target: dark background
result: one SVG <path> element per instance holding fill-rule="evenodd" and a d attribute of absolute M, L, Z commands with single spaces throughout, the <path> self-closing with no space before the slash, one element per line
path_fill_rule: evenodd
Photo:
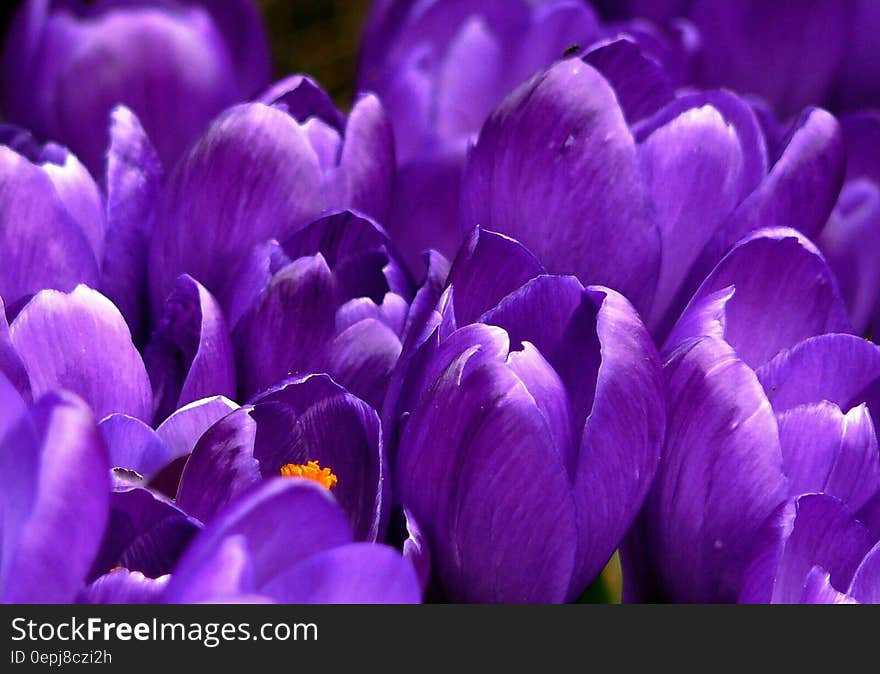
<path fill-rule="evenodd" d="M 347 106 L 353 95 L 355 67 L 362 23 L 369 5 L 368 0 L 258 0 L 272 46 L 276 78 L 295 72 L 309 73 L 328 91 L 341 106 Z M 4 38 L 9 21 L 22 0 L 0 0 L 0 30 Z"/>

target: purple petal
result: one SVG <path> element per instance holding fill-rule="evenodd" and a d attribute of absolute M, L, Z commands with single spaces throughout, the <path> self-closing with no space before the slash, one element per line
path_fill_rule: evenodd
<path fill-rule="evenodd" d="M 733 294 L 723 307 L 723 336 L 744 362 L 754 368 L 760 367 L 783 349 L 790 348 L 807 338 L 829 332 L 851 332 L 851 326 L 834 277 L 821 255 L 811 242 L 794 230 L 784 229 L 769 229 L 756 232 L 736 246 L 717 266 L 700 287 L 680 321 L 700 330 L 700 325 L 688 316 L 689 312 L 702 306 L 706 298 L 733 287 Z M 677 326 L 664 348 L 667 354 L 685 339 L 699 336 L 702 332 L 686 334 L 683 328 Z"/>
<path fill-rule="evenodd" d="M 107 200 L 107 238 L 101 278 L 101 291 L 117 305 L 128 323 L 135 340 L 141 343 L 146 337 L 146 324 L 148 319 L 147 262 L 148 244 L 153 225 L 154 211 L 161 190 L 162 168 L 157 155 L 138 118 L 127 108 L 120 106 L 112 111 L 106 178 Z"/>
<path fill-rule="evenodd" d="M 287 112 L 300 122 L 304 122 L 311 117 L 315 117 L 323 121 L 330 127 L 341 133 L 344 129 L 345 119 L 333 102 L 332 98 L 320 87 L 314 79 L 306 75 L 295 74 L 284 78 L 272 84 L 259 98 L 259 102 L 269 105 L 283 105 Z"/>
<path fill-rule="evenodd" d="M 37 294 L 20 313 L 10 327 L 11 340 L 27 369 L 34 398 L 54 389 L 65 388 L 83 397 L 99 419 L 116 411 L 144 420 L 152 419 L 151 387 L 141 357 L 133 346 L 127 325 L 116 307 L 107 299 L 95 291 L 81 285 L 68 294 L 48 289 Z"/>
<path fill-rule="evenodd" d="M 759 183 L 766 172 L 766 154 L 757 123 L 748 106 L 731 94 L 723 91 L 702 95 L 693 95 L 679 99 L 648 121 L 640 131 L 640 155 L 645 178 L 651 192 L 659 225 L 663 251 L 657 290 L 651 312 L 651 323 L 661 327 L 667 314 L 689 269 L 713 234 L 736 207 Z"/>
<path fill-rule="evenodd" d="M 0 441 L 8 431 L 15 427 L 19 420 L 27 412 L 27 404 L 11 381 L 0 370 L 0 407 L 5 411 L 0 419 Z"/>
<path fill-rule="evenodd" d="M 209 292 L 191 277 L 183 275 L 177 281 L 166 302 L 161 319 L 155 329 L 144 354 L 144 360 L 148 370 L 153 388 L 157 419 L 163 420 L 176 409 L 199 399 L 215 395 L 222 395 L 232 398 L 236 395 L 236 374 L 230 335 L 222 310 Z"/>
<path fill-rule="evenodd" d="M 151 578 L 157 578 L 170 572 L 183 552 L 201 528 L 201 524 L 188 516 L 169 502 L 146 489 L 125 486 L 114 489 L 110 497 L 110 516 L 100 549 L 91 568 L 90 579 L 94 579 L 118 567 L 140 572 Z"/>
<path fill-rule="evenodd" d="M 481 322 L 502 327 L 509 334 L 512 345 L 528 341 L 534 345 L 559 374 L 568 391 L 572 407 L 572 419 L 576 438 L 581 435 L 585 421 L 593 404 L 598 370 L 601 362 L 600 345 L 596 331 L 598 307 L 594 299 L 588 296 L 579 281 L 573 277 L 539 276 L 509 295 L 480 318 Z"/>
<path fill-rule="evenodd" d="M 158 578 L 150 578 L 139 572 L 120 568 L 109 572 L 98 578 L 84 589 L 78 598 L 78 603 L 91 604 L 154 604 L 159 603 L 171 576 L 162 576 Z"/>
<path fill-rule="evenodd" d="M 175 459 L 185 456 L 190 453 L 203 433 L 216 422 L 238 408 L 237 404 L 222 396 L 215 396 L 193 402 L 175 411 L 157 427 L 156 433 L 168 450 L 170 456 Z"/>
<path fill-rule="evenodd" d="M 421 591 L 413 566 L 400 553 L 387 546 L 365 543 L 354 543 L 319 552 L 299 562 L 264 586 L 261 590 L 281 603 L 312 604 L 412 604 L 421 602 Z"/>
<path fill-rule="evenodd" d="M 176 498 L 177 504 L 186 512 L 204 522 L 211 520 L 219 509 L 262 480 L 259 463 L 255 457 L 253 451 L 256 434 L 256 422 L 250 415 L 251 410 L 245 407 L 235 410 L 210 427 L 197 442 L 183 470 Z"/>
<path fill-rule="evenodd" d="M 558 63 L 511 94 L 485 123 L 478 142 L 470 153 L 463 180 L 462 201 L 463 226 L 468 230 L 476 225 L 512 236 L 531 250 L 550 272 L 576 274 L 584 283 L 600 283 L 613 287 L 632 299 L 636 307 L 647 308 L 652 297 L 659 260 L 659 235 L 649 212 L 648 202 L 638 166 L 635 144 L 610 86 L 593 68 L 574 58 Z"/>
<path fill-rule="evenodd" d="M 855 600 L 848 596 L 837 591 L 831 584 L 830 574 L 825 571 L 820 566 L 815 566 L 808 575 L 804 585 L 804 589 L 801 595 L 799 603 L 804 604 L 840 604 L 855 603 Z"/>
<path fill-rule="evenodd" d="M 774 414 L 753 371 L 742 362 L 724 341 L 706 337 L 682 347 L 665 365 L 669 405 L 666 441 L 657 475 L 639 526 L 664 598 L 688 602 L 731 601 L 736 598 L 742 573 L 749 560 L 752 542 L 764 520 L 786 496 L 787 485 Z"/>
<path fill-rule="evenodd" d="M 259 8 L 250 0 L 226 0 L 220 3 L 210 0 L 187 0 L 202 6 L 210 12 L 216 26 L 223 35 L 228 50 L 231 56 L 236 73 L 240 95 L 245 98 L 255 95 L 269 80 L 272 65 L 268 39 Z"/>
<path fill-rule="evenodd" d="M 880 185 L 864 179 L 858 179 L 845 185 L 835 210 L 817 241 L 837 277 L 856 331 L 862 335 L 870 332 L 880 316 L 880 261 L 877 257 L 877 251 L 880 246 Z"/>
<path fill-rule="evenodd" d="M 834 587 L 848 587 L 858 564 L 871 545 L 868 532 L 837 499 L 823 494 L 809 494 L 794 499 L 781 506 L 768 520 L 755 544 L 753 559 L 744 576 L 740 601 L 746 603 L 796 603 L 803 593 L 807 578 L 816 564 L 826 570 Z"/>
<path fill-rule="evenodd" d="M 114 413 L 106 417 L 100 422 L 99 427 L 109 451 L 111 466 L 133 471 L 147 480 L 152 477 L 175 458 L 154 430 L 142 421 L 121 413 Z"/>
<path fill-rule="evenodd" d="M 5 435 L 0 446 L 0 511 L 3 517 L 0 575 L 1 600 L 6 603 L 63 603 L 73 601 L 96 554 L 107 519 L 110 478 L 107 451 L 88 407 L 76 397 L 66 394 L 51 394 L 36 402 L 29 415 L 21 419 L 15 428 Z"/>
<path fill-rule="evenodd" d="M 583 60 L 595 68 L 607 79 L 614 89 L 627 120 L 632 123 L 651 115 L 673 100 L 673 86 L 667 74 L 658 62 L 644 54 L 640 46 L 634 40 L 625 37 L 595 43 L 583 56 Z"/>
<path fill-rule="evenodd" d="M 210 526 L 197 536 L 176 568 L 168 587 L 167 600 L 176 603 L 191 603 L 215 597 L 218 593 L 231 594 L 231 589 L 241 593 L 258 593 L 295 564 L 323 551 L 352 542 L 352 536 L 346 516 L 325 489 L 307 480 L 278 478 L 267 482 L 226 508 Z"/>
<path fill-rule="evenodd" d="M 370 93 L 358 98 L 351 110 L 345 127 L 345 141 L 339 157 L 338 174 L 335 178 L 338 184 L 337 188 L 343 196 L 341 205 L 350 206 L 380 221 L 385 221 L 389 210 L 392 184 L 396 164 L 392 128 L 379 99 Z"/>
<path fill-rule="evenodd" d="M 327 373 L 359 397 L 376 408 L 381 408 L 390 379 L 402 348 L 399 336 L 386 325 L 376 319 L 366 319 L 356 323 L 339 334 L 334 338 L 327 355 Z"/>
<path fill-rule="evenodd" d="M 5 145 L 0 145 L 0 253 L 4 262 L 0 266 L 0 293 L 8 305 L 13 305 L 20 300 L 44 288 L 55 288 L 68 292 L 80 282 L 96 286 L 99 277 L 98 262 L 88 239 L 60 198 L 48 173 Z"/>
<path fill-rule="evenodd" d="M 834 117 L 821 109 L 810 109 L 805 111 L 794 126 L 784 151 L 760 186 L 737 208 L 704 248 L 681 291 L 683 297 L 689 296 L 727 251 L 750 232 L 766 226 L 795 228 L 807 237 L 814 236 L 824 226 L 836 203 L 845 172 L 845 151 L 840 125 Z"/>
<path fill-rule="evenodd" d="M 534 256 L 523 246 L 511 238 L 477 227 L 463 244 L 450 269 L 447 283 L 454 287 L 456 319 L 461 326 L 477 321 L 481 315 L 496 305 L 505 297 L 532 279 L 544 273 L 544 269 Z"/>
<path fill-rule="evenodd" d="M 793 496 L 809 492 L 826 493 L 841 500 L 854 512 L 863 506 L 880 488 L 880 457 L 873 423 L 865 405 L 856 406 L 844 415 L 836 405 L 824 402 L 790 408 L 778 415 L 780 441 L 783 453 L 784 469 L 790 481 L 789 494 Z"/>
<path fill-rule="evenodd" d="M 12 344 L 3 300 L 0 296 L 0 371 L 12 386 L 17 390 L 19 394 L 29 400 L 31 398 L 29 378 L 24 363 Z"/>
<path fill-rule="evenodd" d="M 778 413 L 798 405 L 825 400 L 835 404 L 842 410 L 847 410 L 866 401 L 877 429 L 880 395 L 880 348 L 870 342 L 854 336 L 833 334 L 819 336 L 806 340 L 788 351 L 783 351 L 759 370 L 758 375 L 772 405 Z"/>
<path fill-rule="evenodd" d="M 854 573 L 848 593 L 859 602 L 864 603 L 876 604 L 880 603 L 880 544 L 875 544 L 873 548 L 867 553 Z"/>

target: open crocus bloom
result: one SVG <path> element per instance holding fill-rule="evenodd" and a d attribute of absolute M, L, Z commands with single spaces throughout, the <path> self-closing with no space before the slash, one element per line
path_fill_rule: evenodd
<path fill-rule="evenodd" d="M 515 240 L 479 230 L 453 265 L 448 286 L 434 311 L 427 315 L 422 330 L 412 332 L 411 353 L 404 358 L 385 413 L 390 436 L 399 438 L 395 476 L 399 498 L 418 531 L 413 544 L 425 543 L 444 595 L 453 600 L 492 602 L 558 602 L 575 598 L 603 568 L 639 509 L 657 465 L 665 420 L 660 370 L 649 335 L 630 304 L 616 292 L 597 286 L 584 287 L 573 277 L 540 275 L 524 283 L 520 275 L 541 267 Z M 452 307 L 460 296 L 462 312 Z"/>
<path fill-rule="evenodd" d="M 171 165 L 217 113 L 233 103 L 251 97 L 268 83 L 270 68 L 268 44 L 256 7 L 250 0 L 227 0 L 221 3 L 199 0 L 163 1 L 152 0 L 83 2 L 79 0 L 26 0 L 12 24 L 3 57 L 3 105 L 7 119 L 34 130 L 39 136 L 68 144 L 95 176 L 102 175 L 109 112 L 121 103 L 136 111 L 156 143 L 162 160 Z"/>
<path fill-rule="evenodd" d="M 758 231 L 735 247 L 706 279 L 671 332 L 663 351 L 669 414 L 663 457 L 643 512 L 631 536 L 626 561 L 630 596 L 691 602 L 732 601 L 739 595 L 751 554 L 765 521 L 787 498 L 807 492 L 822 492 L 843 501 L 854 513 L 869 502 L 880 486 L 880 462 L 876 432 L 876 380 L 880 348 L 853 335 L 834 278 L 817 249 L 797 232 L 779 229 Z"/>

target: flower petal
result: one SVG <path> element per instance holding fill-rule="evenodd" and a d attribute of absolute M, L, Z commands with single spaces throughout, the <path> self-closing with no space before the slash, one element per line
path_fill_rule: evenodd
<path fill-rule="evenodd" d="M 167 601 L 181 603 L 191 603 L 215 597 L 217 587 L 227 594 L 232 588 L 245 593 L 258 593 L 295 564 L 325 550 L 352 542 L 352 535 L 345 515 L 325 489 L 308 480 L 277 478 L 267 482 L 224 509 L 215 522 L 196 537 L 177 566 L 168 587 Z M 239 569 L 248 573 L 236 575 L 234 566 L 222 562 L 233 551 Z"/>
<path fill-rule="evenodd" d="M 731 601 L 736 598 L 742 573 L 748 563 L 752 541 L 766 518 L 785 498 L 787 488 L 775 417 L 753 371 L 747 367 L 724 341 L 708 337 L 688 343 L 675 353 L 665 365 L 669 405 L 666 441 L 655 481 L 639 523 L 639 535 L 647 551 L 663 598 L 689 602 Z"/>
<path fill-rule="evenodd" d="M 66 603 L 74 600 L 97 552 L 107 519 L 110 484 L 110 468 L 106 449 L 88 406 L 73 395 L 53 393 L 40 399 L 26 416 L 0 441 L 0 511 L 3 519 L 0 567 L 0 598 L 5 603 Z"/>
<path fill-rule="evenodd" d="M 107 236 L 101 276 L 101 290 L 118 307 L 128 323 L 135 341 L 141 344 L 145 338 L 148 318 L 147 256 L 155 209 L 160 193 L 163 170 L 155 150 L 136 116 L 127 108 L 120 106 L 112 111 L 106 177 L 107 203 Z"/>
<path fill-rule="evenodd" d="M 63 291 L 71 290 L 78 283 L 97 285 L 99 274 L 98 263 L 88 239 L 64 205 L 47 173 L 5 145 L 0 145 L 0 253 L 2 260 L 0 267 L 0 293 L 8 305 L 13 305 L 44 288 L 56 288 Z"/>
<path fill-rule="evenodd" d="M 94 582 L 87 586 L 79 596 L 78 603 L 93 604 L 154 604 L 159 602 L 171 576 L 166 575 L 158 578 L 150 578 L 137 571 L 133 572 L 125 569 L 116 569 L 98 578 Z"/>
<path fill-rule="evenodd" d="M 287 573 L 277 576 L 261 590 L 282 603 L 313 604 L 412 604 L 421 602 L 421 591 L 412 564 L 397 551 L 387 546 L 367 543 L 353 543 L 319 552 L 292 566 Z"/>
<path fill-rule="evenodd" d="M 83 397 L 99 419 L 113 412 L 121 412 L 143 420 L 152 419 L 151 389 L 147 374 L 140 356 L 132 343 L 128 327 L 117 309 L 107 298 L 81 284 L 68 294 L 49 289 L 38 293 L 19 314 L 10 327 L 11 340 L 26 366 L 34 398 L 54 389 L 65 388 Z"/>
<path fill-rule="evenodd" d="M 164 420 L 176 409 L 199 399 L 215 395 L 236 396 L 236 374 L 230 335 L 222 310 L 210 293 L 190 276 L 184 274 L 177 281 L 166 302 L 162 317 L 156 327 L 144 353 L 144 360 L 149 373 L 154 394 L 157 420 Z"/>
<path fill-rule="evenodd" d="M 644 310 L 651 302 L 659 261 L 659 234 L 651 216 L 638 165 L 635 143 L 610 85 L 596 70 L 577 59 L 563 60 L 512 93 L 488 119 L 468 159 L 462 185 L 462 223 L 468 230 L 476 225 L 512 236 L 530 249 L 551 273 L 576 274 L 584 283 L 601 283 L 617 289 Z"/>
<path fill-rule="evenodd" d="M 867 531 L 836 498 L 822 494 L 808 494 L 791 500 L 782 505 L 768 520 L 756 541 L 752 561 L 745 573 L 739 600 L 744 603 L 796 603 L 800 598 L 813 567 L 817 565 L 828 571 L 833 587 L 848 587 L 858 564 L 872 544 Z"/>
<path fill-rule="evenodd" d="M 110 495 L 110 515 L 100 549 L 91 568 L 90 581 L 118 567 L 140 572 L 153 579 L 171 572 L 178 559 L 201 528 L 201 524 L 161 497 L 146 489 L 127 486 L 117 486 Z"/>
<path fill-rule="evenodd" d="M 874 426 L 865 404 L 855 407 L 845 414 L 835 405 L 824 402 L 798 406 L 777 414 L 785 472 L 790 481 L 789 494 L 793 496 L 809 492 L 826 493 L 841 500 L 854 512 L 863 506 L 880 488 L 880 458 Z"/>
<path fill-rule="evenodd" d="M 427 538 L 444 591 L 451 600 L 486 602 L 555 602 L 566 600 L 574 563 L 576 527 L 567 474 L 558 454 L 547 446 L 548 431 L 545 419 L 519 379 L 502 363 L 488 361 L 470 366 L 468 350 L 438 380 L 408 421 L 401 442 L 397 478 L 403 503 L 416 517 Z"/>
<path fill-rule="evenodd" d="M 724 306 L 723 333 L 725 338 L 744 362 L 754 368 L 762 366 L 783 349 L 790 348 L 807 338 L 829 332 L 851 332 L 851 326 L 833 274 L 814 245 L 798 232 L 788 229 L 769 229 L 757 231 L 738 244 L 717 266 L 700 287 L 679 322 L 689 322 L 688 314 L 692 307 L 699 307 L 706 297 L 733 287 L 733 295 Z M 663 351 L 670 352 L 685 339 L 699 335 L 685 333 L 677 327 L 673 330 L 675 341 L 667 341 Z"/>
<path fill-rule="evenodd" d="M 168 180 L 150 251 L 150 286 L 153 311 L 155 316 L 180 273 L 189 273 L 224 303 L 230 288 L 229 270 L 234 269 L 244 251 L 265 240 L 282 237 L 306 224 L 323 209 L 322 174 L 317 157 L 300 125 L 284 111 L 258 103 L 235 106 L 220 116 L 180 162 Z"/>
<path fill-rule="evenodd" d="M 458 324 L 463 325 L 477 321 L 482 314 L 498 304 L 502 299 L 530 280 L 545 273 L 543 267 L 527 249 L 516 241 L 504 235 L 477 227 L 463 244 L 450 269 L 447 283 L 455 288 L 455 311 Z"/>
<path fill-rule="evenodd" d="M 622 296 L 606 288 L 589 287 L 584 299 L 596 305 L 596 332 L 601 350 L 601 357 L 592 405 L 582 433 L 574 490 L 580 536 L 578 561 L 571 588 L 573 596 L 579 594 L 600 572 L 620 543 L 642 506 L 659 464 L 666 426 L 665 386 L 660 361 L 650 335 L 633 308 Z"/>

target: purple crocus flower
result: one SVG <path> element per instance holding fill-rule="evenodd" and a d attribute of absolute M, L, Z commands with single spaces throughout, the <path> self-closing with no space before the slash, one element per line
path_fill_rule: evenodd
<path fill-rule="evenodd" d="M 478 229 L 464 247 L 449 273 L 449 287 L 412 339 L 386 406 L 386 423 L 399 438 L 395 479 L 413 534 L 408 544 L 414 558 L 428 554 L 445 598 L 458 601 L 503 602 L 557 602 L 574 599 L 602 569 L 639 509 L 657 465 L 665 420 L 660 367 L 652 341 L 632 306 L 618 293 L 599 286 L 584 287 L 573 277 L 543 275 L 539 264 L 518 242 Z"/>
<path fill-rule="evenodd" d="M 360 97 L 345 121 L 324 92 L 306 77 L 295 76 L 278 83 L 258 102 L 236 106 L 223 113 L 183 158 L 168 179 L 153 229 L 150 253 L 150 297 L 154 319 L 180 273 L 188 273 L 211 292 L 228 311 L 235 288 L 233 272 L 254 247 L 271 239 L 283 241 L 324 213 L 351 207 L 382 222 L 387 212 L 394 164 L 393 137 L 381 105 L 373 95 Z"/>
<path fill-rule="evenodd" d="M 746 571 L 739 601 L 745 603 L 880 603 L 880 546 L 876 524 L 862 513 L 854 513 L 843 501 L 827 494 L 813 493 L 798 496 L 781 505 L 765 524 L 754 547 L 752 560 Z"/>
<path fill-rule="evenodd" d="M 6 118 L 32 130 L 41 138 L 56 140 L 69 146 L 95 176 L 102 175 L 106 140 L 106 127 L 111 109 L 120 104 L 130 107 L 142 120 L 163 159 L 169 167 L 222 109 L 256 94 L 269 82 L 270 65 L 268 44 L 257 8 L 250 0 L 207 1 L 203 0 L 104 0 L 88 3 L 77 0 L 26 0 L 9 29 L 3 57 L 3 101 Z"/>
<path fill-rule="evenodd" d="M 880 348 L 854 335 L 832 273 L 814 245 L 794 230 L 774 229 L 756 232 L 737 245 L 707 277 L 668 337 L 663 349 L 668 405 L 668 423 L 663 455 L 653 486 L 625 551 L 629 597 L 693 602 L 734 601 L 740 594 L 751 555 L 766 519 L 787 499 L 807 492 L 821 492 L 841 500 L 854 512 L 869 502 L 880 487 L 880 461 L 876 431 L 876 385 Z"/>
<path fill-rule="evenodd" d="M 795 114 L 806 105 L 829 105 L 837 109 L 852 109 L 880 104 L 880 60 L 877 56 L 874 36 L 880 26 L 880 9 L 873 0 L 853 0 L 846 2 L 830 0 L 671 0 L 607 0 L 595 3 L 612 17 L 643 17 L 660 22 L 676 21 L 685 18 L 691 22 L 700 36 L 693 72 L 695 82 L 702 86 L 726 86 L 745 94 L 754 94 L 766 99 L 783 117 Z"/>
<path fill-rule="evenodd" d="M 514 87 L 561 56 L 568 47 L 594 42 L 600 29 L 589 6 L 576 0 L 554 0 L 537 4 L 520 0 L 479 0 L 472 2 L 433 0 L 417 2 L 387 0 L 373 3 L 362 40 L 358 77 L 358 88 L 378 93 L 393 120 L 399 168 L 388 229 L 414 269 L 422 251 L 431 248 L 451 256 L 456 252 L 462 236 L 457 224 L 458 186 L 467 143 L 493 109 Z"/>
<path fill-rule="evenodd" d="M 833 209 L 844 174 L 844 150 L 839 124 L 831 115 L 819 109 L 807 109 L 792 126 L 782 149 L 770 153 L 754 111 L 748 103 L 727 91 L 689 92 L 676 97 L 663 70 L 645 66 L 654 62 L 640 46 L 620 38 L 578 57 L 561 61 L 512 93 L 489 118 L 469 155 L 462 187 L 462 215 L 464 227 L 479 225 L 512 235 L 533 251 L 550 272 L 574 274 L 584 282 L 599 282 L 624 293 L 643 314 L 655 337 L 662 339 L 700 283 L 732 245 L 750 232 L 768 223 L 796 228 L 809 236 L 818 233 Z"/>

